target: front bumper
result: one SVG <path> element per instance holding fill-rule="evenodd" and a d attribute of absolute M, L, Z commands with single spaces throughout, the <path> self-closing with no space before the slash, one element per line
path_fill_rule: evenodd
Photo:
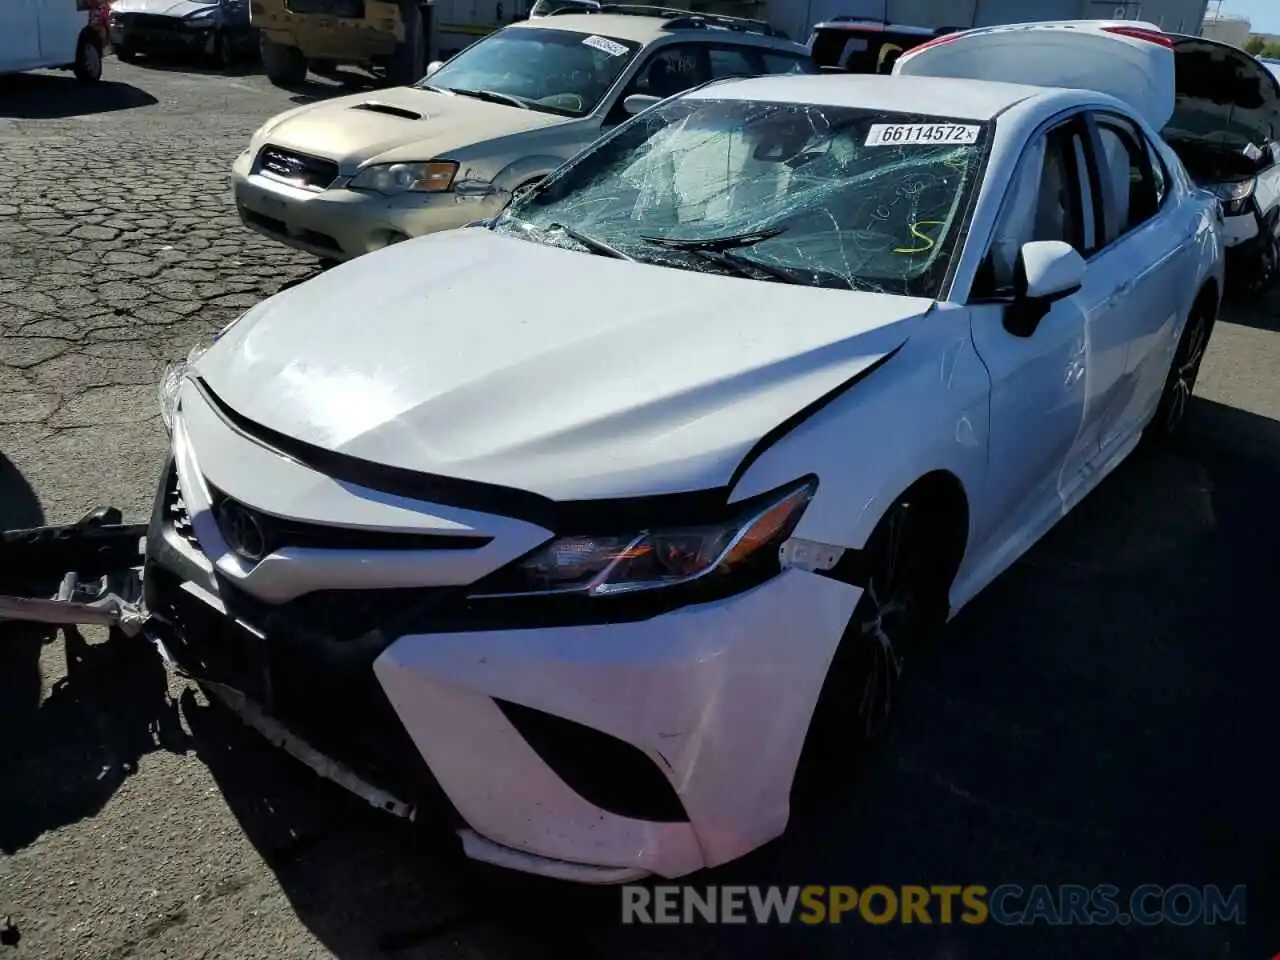
<path fill-rule="evenodd" d="M 238 213 L 245 226 L 274 240 L 322 258 L 343 261 L 374 251 L 405 239 L 459 227 L 497 214 L 505 205 L 510 195 L 496 192 L 487 196 L 465 196 L 451 191 L 437 194 L 410 194 L 394 197 L 346 188 L 346 177 L 338 177 L 326 188 L 291 185 L 261 172 L 257 155 L 247 150 L 233 164 L 232 184 Z"/>
<path fill-rule="evenodd" d="M 334 569 L 347 564 L 353 575 L 378 557 L 356 551 L 281 551 L 294 566 L 288 600 L 265 602 L 258 594 L 278 589 L 235 563 L 209 512 L 206 487 L 228 488 L 225 463 L 237 461 L 256 482 L 234 495 L 266 512 L 274 492 L 317 488 L 325 479 L 262 448 L 260 461 L 245 436 L 213 437 L 217 425 L 200 417 L 190 389 L 175 425 L 175 463 L 162 482 L 148 537 L 147 604 L 176 660 L 193 673 L 241 690 L 319 749 L 356 769 L 367 781 L 419 806 L 456 811 L 468 856 L 503 866 L 583 882 L 618 882 L 652 874 L 671 878 L 736 858 L 783 832 L 788 818 L 791 784 L 814 704 L 836 646 L 861 592 L 854 587 L 793 568 L 738 596 L 627 622 L 568 625 L 542 625 L 479 618 L 461 597 L 471 572 L 451 583 L 406 587 L 403 577 L 394 584 L 335 590 Z M 329 495 L 350 497 L 366 509 L 386 499 L 371 492 L 328 484 Z M 494 541 L 503 554 L 526 548 L 499 532 Z M 503 530 L 506 518 L 471 518 L 489 530 Z M 255 468 L 274 460 L 275 481 Z M 386 527 L 405 525 L 387 506 Z M 322 587 L 306 591 L 308 576 Z"/>
<path fill-rule="evenodd" d="M 112 25 L 107 29 L 112 48 L 144 53 L 212 53 L 216 28 L 212 26 L 197 28 L 188 28 L 177 21 L 172 27 L 158 28 L 136 27 L 126 24 L 120 26 Z"/>

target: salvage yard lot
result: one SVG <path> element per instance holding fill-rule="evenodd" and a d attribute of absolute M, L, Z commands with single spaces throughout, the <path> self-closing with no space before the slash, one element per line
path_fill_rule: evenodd
<path fill-rule="evenodd" d="M 0 928 L 8 915 L 21 939 L 0 957 L 433 958 L 801 956 L 947 958 L 1125 956 L 1260 958 L 1280 950 L 1280 827 L 1274 813 L 1276 583 L 1280 583 L 1280 307 L 1232 305 L 1217 329 L 1185 440 L 1177 450 L 1140 454 L 955 622 L 938 652 L 918 668 L 893 739 L 856 791 L 757 854 L 695 882 L 785 884 L 1248 884 L 1249 926 L 1087 930 L 840 926 L 760 932 L 619 928 L 618 894 L 496 876 L 468 867 L 446 836 L 410 830 L 311 776 L 160 671 L 141 645 L 0 632 Z M 0 334 L 0 528 L 70 520 L 105 502 L 145 518 L 166 444 L 154 397 L 163 365 L 258 301 L 315 269 L 315 262 L 242 230 L 228 196 L 229 164 L 263 119 L 334 87 L 286 93 L 260 79 L 131 67 L 110 60 L 102 86 L 85 91 L 61 73 L 0 79 Z"/>

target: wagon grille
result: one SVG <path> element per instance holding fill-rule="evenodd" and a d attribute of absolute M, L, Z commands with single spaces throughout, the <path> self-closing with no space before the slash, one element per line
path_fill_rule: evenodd
<path fill-rule="evenodd" d="M 339 175 L 339 165 L 335 162 L 298 153 L 267 144 L 260 152 L 258 167 L 261 172 L 293 184 L 317 190 L 326 189 Z"/>

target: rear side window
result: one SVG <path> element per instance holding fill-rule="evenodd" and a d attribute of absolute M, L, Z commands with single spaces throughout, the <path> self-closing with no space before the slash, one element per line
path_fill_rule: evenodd
<path fill-rule="evenodd" d="M 1158 181 L 1151 162 L 1150 148 L 1141 132 L 1125 119 L 1109 114 L 1096 115 L 1100 155 L 1096 158 L 1103 202 L 1102 209 L 1103 246 L 1111 243 L 1143 224 L 1158 212 L 1163 196 L 1163 186 Z"/>
<path fill-rule="evenodd" d="M 819 72 L 813 61 L 807 57 L 774 52 L 764 52 L 761 56 L 765 74 L 785 74 L 790 73 L 815 74 Z"/>

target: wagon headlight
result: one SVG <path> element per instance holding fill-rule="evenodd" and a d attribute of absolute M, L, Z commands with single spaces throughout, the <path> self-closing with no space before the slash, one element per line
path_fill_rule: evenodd
<path fill-rule="evenodd" d="M 388 195 L 396 195 L 411 192 L 443 192 L 451 187 L 458 168 L 458 163 L 449 161 L 423 162 L 372 165 L 361 171 L 350 181 L 349 188 L 374 191 Z"/>
<path fill-rule="evenodd" d="M 187 27 L 195 29 L 202 29 L 212 27 L 216 25 L 216 18 L 208 15 L 200 15 L 188 18 L 184 22 Z"/>
<path fill-rule="evenodd" d="M 1213 185 L 1209 188 L 1221 201 L 1225 215 L 1231 216 L 1243 213 L 1256 188 L 1256 177 L 1248 179 Z"/>
<path fill-rule="evenodd" d="M 790 536 L 816 490 L 816 481 L 806 481 L 767 497 L 725 522 L 615 535 L 560 537 L 475 586 L 472 600 L 571 594 L 599 598 L 669 587 L 777 567 L 779 546 Z"/>

